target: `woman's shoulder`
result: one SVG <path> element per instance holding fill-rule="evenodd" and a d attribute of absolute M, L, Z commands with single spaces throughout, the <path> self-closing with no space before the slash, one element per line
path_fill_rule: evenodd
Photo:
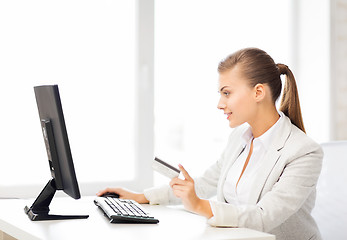
<path fill-rule="evenodd" d="M 308 135 L 296 126 L 293 123 L 291 127 L 292 128 L 291 135 L 290 134 L 290 139 L 293 141 L 299 141 L 304 144 L 306 145 L 310 145 L 319 148 L 321 148 L 319 144 Z"/>
<path fill-rule="evenodd" d="M 323 151 L 321 146 L 303 131 L 293 124 L 291 124 L 291 131 L 286 143 L 284 147 L 286 150 L 292 152 L 292 154 L 299 155 L 304 155 L 308 154 L 313 153 L 320 157 L 318 158 L 323 158 Z"/>

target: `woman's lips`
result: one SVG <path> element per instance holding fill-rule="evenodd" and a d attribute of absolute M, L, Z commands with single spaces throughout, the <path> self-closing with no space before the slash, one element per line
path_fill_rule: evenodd
<path fill-rule="evenodd" d="M 227 117 L 227 119 L 228 121 L 232 113 L 226 113 Z"/>

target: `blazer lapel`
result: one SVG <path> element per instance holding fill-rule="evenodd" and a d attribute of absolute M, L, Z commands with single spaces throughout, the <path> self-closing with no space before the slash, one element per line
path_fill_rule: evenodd
<path fill-rule="evenodd" d="M 258 202 L 261 192 L 265 185 L 266 181 L 272 170 L 275 166 L 281 155 L 281 150 L 284 146 L 291 132 L 291 123 L 288 117 L 284 116 L 284 120 L 281 124 L 277 130 L 277 133 L 273 140 L 273 143 L 264 157 L 265 161 L 264 165 L 258 169 L 258 175 L 255 181 L 255 184 L 250 195 L 249 202 L 254 204 Z"/>

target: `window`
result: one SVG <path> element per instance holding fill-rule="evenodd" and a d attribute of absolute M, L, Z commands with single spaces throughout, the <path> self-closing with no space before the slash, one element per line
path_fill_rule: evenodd
<path fill-rule="evenodd" d="M 1 135 L 0 142 L 1 146 L 0 157 L 1 165 L 0 186 L 39 185 L 45 184 L 50 177 L 47 159 L 39 121 L 33 88 L 34 85 L 55 84 L 59 85 L 64 114 L 78 181 L 83 191 L 85 184 L 99 183 L 97 188 L 104 188 L 106 183 L 121 181 L 134 181 L 136 172 L 135 163 L 135 121 L 139 121 L 136 112 L 136 46 L 136 20 L 135 1 L 87 1 L 76 0 L 72 1 L 6 1 L 0 3 L 0 72 L 1 86 L 0 91 L 1 113 L 0 127 Z M 1 195 L 6 196 L 10 194 L 2 190 Z M 97 189 L 93 189 L 89 194 L 95 193 Z M 29 196 L 36 196 L 35 192 Z"/>

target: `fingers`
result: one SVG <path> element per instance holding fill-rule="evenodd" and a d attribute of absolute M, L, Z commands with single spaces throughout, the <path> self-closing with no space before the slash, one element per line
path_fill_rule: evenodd
<path fill-rule="evenodd" d="M 181 170 L 183 175 L 185 178 L 184 180 L 177 177 L 172 179 L 169 184 L 170 184 L 171 188 L 172 187 L 175 185 L 194 185 L 194 180 L 192 179 L 188 173 L 181 164 L 179 164 L 180 170 Z"/>
<path fill-rule="evenodd" d="M 170 182 L 170 186 L 172 189 L 175 196 L 179 198 L 186 199 L 190 197 L 188 196 L 192 196 L 195 194 L 194 185 L 194 181 L 190 176 L 188 173 L 180 163 L 179 167 L 182 172 L 182 173 L 185 178 L 184 180 L 177 177 L 172 179 Z"/>
<path fill-rule="evenodd" d="M 119 188 L 107 188 L 105 189 L 104 189 L 100 191 L 95 195 L 100 196 L 101 196 L 106 193 L 115 193 L 119 194 L 120 190 Z"/>
<path fill-rule="evenodd" d="M 189 191 L 189 187 L 185 185 L 173 185 L 172 188 L 174 195 L 179 198 L 183 198 L 187 193 Z"/>
<path fill-rule="evenodd" d="M 189 190 L 189 187 L 184 185 L 174 185 L 173 187 L 172 185 L 172 189 L 175 191 L 177 190 L 180 191 L 185 191 Z"/>
<path fill-rule="evenodd" d="M 184 201 L 190 200 L 196 196 L 194 189 L 194 185 L 189 182 L 185 185 L 177 185 L 177 184 L 172 186 L 172 189 L 175 196 L 182 199 Z"/>
<path fill-rule="evenodd" d="M 101 190 L 95 195 L 100 196 L 106 193 L 107 191 L 108 193 L 108 189 L 105 189 Z"/>
<path fill-rule="evenodd" d="M 174 178 L 170 181 L 169 185 L 172 187 L 174 185 L 178 185 L 176 184 L 181 185 L 185 185 L 186 183 L 186 181 L 178 178 L 177 176 L 176 178 Z"/>
<path fill-rule="evenodd" d="M 179 167 L 182 173 L 186 180 L 190 181 L 193 180 L 185 169 L 180 163 L 179 166 Z"/>
<path fill-rule="evenodd" d="M 177 198 L 182 198 L 185 193 L 185 191 L 179 190 L 174 190 L 173 193 Z"/>

